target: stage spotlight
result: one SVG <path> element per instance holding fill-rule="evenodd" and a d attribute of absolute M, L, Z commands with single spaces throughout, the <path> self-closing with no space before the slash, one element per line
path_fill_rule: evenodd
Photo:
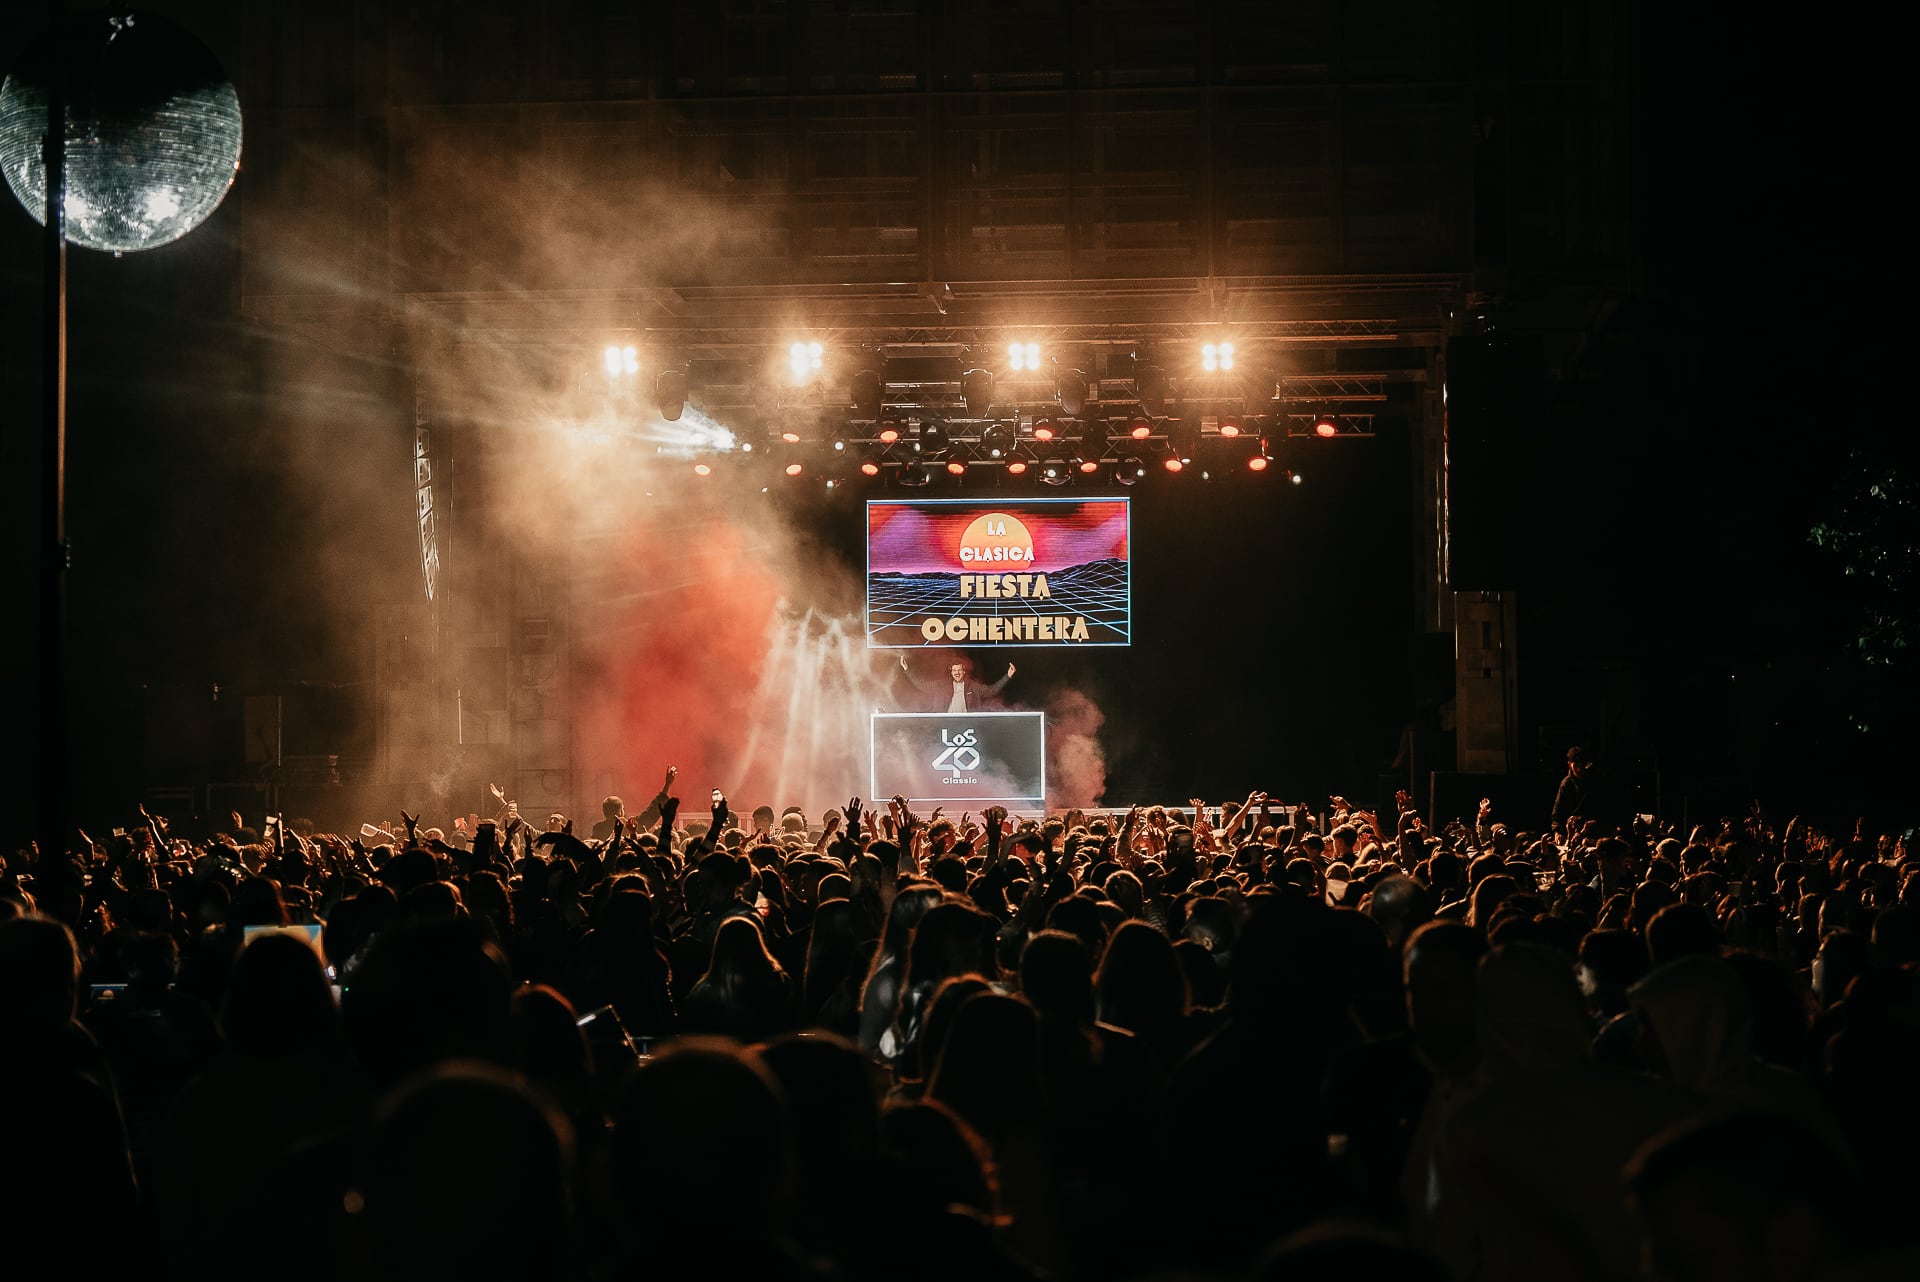
<path fill-rule="evenodd" d="M 1018 476 L 1023 475 L 1028 471 L 1029 465 L 1023 458 L 1015 456 L 1006 463 L 1006 474 Z"/>
<path fill-rule="evenodd" d="M 1071 479 L 1071 471 L 1066 461 L 1059 458 L 1049 458 L 1039 465 L 1040 478 L 1046 485 L 1057 487 L 1067 485 Z"/>
<path fill-rule="evenodd" d="M 1058 394 L 1062 412 L 1071 417 L 1077 417 L 1084 411 L 1088 386 L 1087 376 L 1082 370 L 1074 369 L 1068 371 L 1059 384 Z"/>
<path fill-rule="evenodd" d="M 804 471 L 804 465 L 797 461 L 787 463 L 784 469 L 784 473 L 789 477 L 798 477 L 802 475 Z"/>
<path fill-rule="evenodd" d="M 1319 438 L 1332 438 L 1338 435 L 1340 431 L 1339 422 L 1335 415 L 1329 411 L 1323 411 L 1314 418 L 1312 425 L 1312 431 Z"/>
<path fill-rule="evenodd" d="M 664 369 L 657 375 L 655 385 L 655 401 L 660 417 L 668 421 L 678 421 L 684 409 L 687 391 L 687 379 L 684 371 L 676 369 Z"/>
<path fill-rule="evenodd" d="M 937 459 L 946 453 L 950 442 L 949 436 L 944 423 L 937 419 L 929 419 L 922 422 L 920 432 L 918 445 L 922 456 L 929 459 Z"/>
<path fill-rule="evenodd" d="M 1136 415 L 1130 420 L 1129 433 L 1130 437 L 1135 440 L 1147 440 L 1154 434 L 1154 424 L 1151 418 L 1144 415 Z"/>
<path fill-rule="evenodd" d="M 1120 484 L 1130 486 L 1145 476 L 1147 469 L 1142 459 L 1137 456 L 1130 455 L 1120 459 L 1116 465 L 1114 480 Z"/>
<path fill-rule="evenodd" d="M 693 470 L 696 476 L 707 477 L 712 475 L 713 469 L 711 465 L 705 462 L 695 463 Z"/>
<path fill-rule="evenodd" d="M 980 448 L 984 457 L 990 460 L 1000 460 L 1010 453 L 1014 444 L 1014 430 L 1011 424 L 1003 422 L 989 424 L 982 432 L 980 438 Z"/>
<path fill-rule="evenodd" d="M 976 368 L 965 372 L 961 379 L 962 395 L 969 417 L 985 417 L 992 399 L 994 382 L 992 371 Z"/>
<path fill-rule="evenodd" d="M 956 457 L 948 460 L 945 465 L 945 469 L 949 474 L 957 477 L 964 475 L 968 467 L 964 460 Z"/>
<path fill-rule="evenodd" d="M 877 439 L 884 444 L 893 444 L 901 439 L 901 425 L 896 419 L 885 419 L 880 421 Z"/>
<path fill-rule="evenodd" d="M 780 432 L 780 437 L 781 441 L 787 444 L 798 444 L 802 440 L 800 435 L 793 427 L 789 427 Z"/>
<path fill-rule="evenodd" d="M 789 346 L 789 369 L 794 383 L 805 382 L 822 368 L 823 349 L 820 343 L 795 341 Z"/>
<path fill-rule="evenodd" d="M 1171 457 L 1185 464 L 1192 461 L 1199 446 L 1201 433 L 1199 421 L 1191 419 L 1173 419 L 1164 424 Z"/>
<path fill-rule="evenodd" d="M 1034 440 L 1040 442 L 1051 442 L 1058 438 L 1059 432 L 1059 423 L 1051 417 L 1042 417 L 1034 419 L 1032 427 L 1032 435 Z"/>
<path fill-rule="evenodd" d="M 1145 412 L 1156 415 L 1165 414 L 1169 407 L 1168 401 L 1169 387 L 1164 371 L 1156 365 L 1146 364 L 1139 367 L 1136 373 L 1136 392 Z"/>
<path fill-rule="evenodd" d="M 879 476 L 881 469 L 880 465 L 876 460 L 866 459 L 861 462 L 859 470 L 864 476 L 871 477 Z"/>
<path fill-rule="evenodd" d="M 604 349 L 603 360 L 606 372 L 610 379 L 637 374 L 639 367 L 637 348 L 631 346 L 609 345 Z"/>
<path fill-rule="evenodd" d="M 931 475 L 930 465 L 918 461 L 908 461 L 900 466 L 897 476 L 898 483 L 905 487 L 915 488 L 927 485 Z"/>
<path fill-rule="evenodd" d="M 856 417 L 862 420 L 873 420 L 879 417 L 882 404 L 882 380 L 880 374 L 873 370 L 863 370 L 856 373 L 852 381 L 852 401 Z"/>
<path fill-rule="evenodd" d="M 1076 465 L 1079 472 L 1083 474 L 1089 475 L 1099 472 L 1100 464 L 1097 459 L 1087 459 L 1083 458 L 1078 461 Z"/>
<path fill-rule="evenodd" d="M 1250 471 L 1261 472 L 1267 469 L 1270 461 L 1262 454 L 1256 453 L 1249 457 L 1247 465 Z"/>
<path fill-rule="evenodd" d="M 1017 341 L 1009 344 L 1008 352 L 1010 368 L 1015 371 L 1037 371 L 1040 367 L 1040 349 L 1038 343 Z"/>
<path fill-rule="evenodd" d="M 1180 473 L 1186 465 L 1178 455 L 1170 454 L 1163 459 L 1163 468 L 1170 473 Z"/>
<path fill-rule="evenodd" d="M 1230 342 L 1204 344 L 1202 351 L 1202 361 L 1203 369 L 1208 372 L 1229 371 L 1234 368 L 1234 345 Z"/>
<path fill-rule="evenodd" d="M 1303 484 L 1303 477 L 1298 471 L 1288 470 L 1288 479 L 1293 485 L 1297 486 Z"/>
<path fill-rule="evenodd" d="M 1232 439 L 1237 438 L 1241 435 L 1243 428 L 1241 416 L 1231 413 L 1221 414 L 1218 423 L 1218 431 L 1221 438 Z"/>

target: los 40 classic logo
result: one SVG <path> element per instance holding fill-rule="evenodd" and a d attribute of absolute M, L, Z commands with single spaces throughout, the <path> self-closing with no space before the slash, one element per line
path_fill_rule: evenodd
<path fill-rule="evenodd" d="M 934 770 L 966 772 L 978 769 L 984 759 L 977 747 L 978 737 L 976 730 L 970 728 L 953 732 L 943 728 L 940 733 L 943 750 L 930 764 Z"/>

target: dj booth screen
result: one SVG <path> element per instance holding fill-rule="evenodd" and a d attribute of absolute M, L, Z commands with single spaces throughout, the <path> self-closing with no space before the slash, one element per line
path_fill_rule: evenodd
<path fill-rule="evenodd" d="M 939 645 L 1027 647 L 1130 645 L 1130 510 L 1125 498 L 875 501 L 868 503 L 866 632 L 870 648 L 905 648 Z"/>
<path fill-rule="evenodd" d="M 877 800 L 901 795 L 911 801 L 972 804 L 1043 805 L 1045 798 L 1045 732 L 1042 712 L 982 712 L 976 713 L 900 714 L 874 713 L 871 718 L 872 776 L 871 796 Z"/>

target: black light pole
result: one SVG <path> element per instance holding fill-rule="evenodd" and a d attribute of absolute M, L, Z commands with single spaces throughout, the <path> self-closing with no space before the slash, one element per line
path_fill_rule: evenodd
<path fill-rule="evenodd" d="M 48 123 L 42 149 L 46 179 L 46 212 L 43 263 L 43 461 L 39 655 L 40 767 L 39 849 L 42 859 L 58 858 L 66 853 L 67 751 L 64 647 L 65 579 L 68 560 L 65 520 L 66 338 L 65 144 L 64 139 L 67 59 L 64 0 L 48 0 L 53 50 L 48 92 Z"/>

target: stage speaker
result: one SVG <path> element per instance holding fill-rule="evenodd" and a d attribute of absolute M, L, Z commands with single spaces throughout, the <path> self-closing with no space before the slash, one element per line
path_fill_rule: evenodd
<path fill-rule="evenodd" d="M 1455 690 L 1458 768 L 1466 772 L 1501 774 L 1518 767 L 1517 648 L 1517 603 L 1513 592 L 1455 593 Z"/>
<path fill-rule="evenodd" d="M 1538 474 L 1543 453 L 1538 434 L 1545 429 L 1545 385 L 1542 354 L 1536 337 L 1495 332 L 1454 338 L 1448 342 L 1446 375 L 1449 550 L 1449 586 L 1455 590 L 1478 591 L 1525 587 L 1558 555 L 1552 504 L 1556 479 Z"/>

